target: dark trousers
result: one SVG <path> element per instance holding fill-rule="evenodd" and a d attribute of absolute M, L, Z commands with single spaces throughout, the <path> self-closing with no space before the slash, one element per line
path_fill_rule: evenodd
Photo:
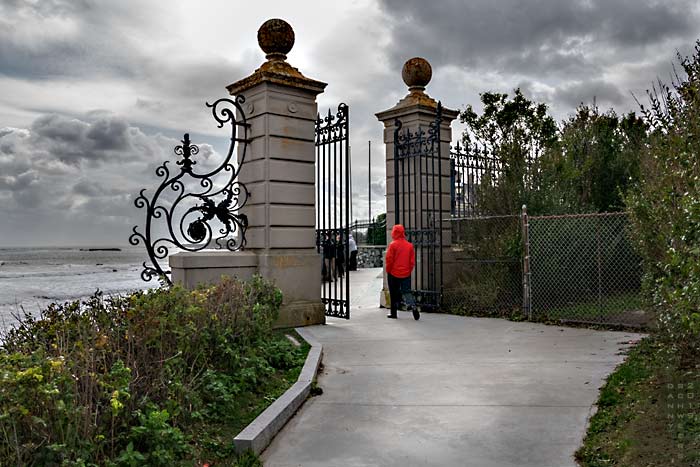
<path fill-rule="evenodd" d="M 351 271 L 356 271 L 357 269 L 357 250 L 350 252 L 350 258 L 348 270 Z"/>
<path fill-rule="evenodd" d="M 387 279 L 390 295 L 391 316 L 396 316 L 398 308 L 403 301 L 403 291 L 410 290 L 410 283 L 411 279 L 410 276 L 403 278 L 399 278 L 387 273 Z"/>
<path fill-rule="evenodd" d="M 342 278 L 344 276 L 345 270 L 345 263 L 344 258 L 340 257 L 337 257 L 336 260 L 337 276 Z"/>
<path fill-rule="evenodd" d="M 327 282 L 335 281 L 337 276 L 336 262 L 336 258 L 330 257 L 332 258 L 325 258 L 322 267 L 322 281 Z"/>

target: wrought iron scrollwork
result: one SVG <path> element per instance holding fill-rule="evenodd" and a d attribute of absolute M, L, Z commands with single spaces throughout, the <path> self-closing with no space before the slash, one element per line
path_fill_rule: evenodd
<path fill-rule="evenodd" d="M 220 129 L 229 124 L 232 130 L 228 152 L 222 162 L 216 168 L 198 173 L 193 169 L 197 162 L 192 158 L 200 152 L 200 148 L 192 143 L 188 133 L 184 134 L 181 144 L 174 148 L 174 153 L 182 158 L 176 162 L 180 172 L 171 175 L 167 160 L 154 171 L 162 180 L 150 200 L 146 195 L 146 189 L 142 189 L 134 202 L 137 208 L 146 210 L 146 224 L 142 233 L 136 225 L 129 239 L 131 245 L 145 244 L 151 265 L 144 261 L 141 277 L 145 282 L 157 277 L 171 285 L 170 271 L 162 268 L 158 261 L 166 259 L 172 247 L 185 251 L 194 252 L 213 247 L 235 251 L 245 248 L 248 219 L 240 210 L 246 204 L 250 194 L 244 184 L 237 179 L 245 160 L 250 126 L 247 122 L 242 106 L 245 101 L 244 96 L 238 96 L 234 99 L 222 98 L 211 104 L 207 103 Z M 238 149 L 238 162 L 235 166 L 232 160 L 236 146 Z M 165 234 L 160 233 L 157 228 L 165 230 Z M 238 136 L 242 129 L 242 137 Z M 211 225 L 215 222 L 220 226 Z"/>
<path fill-rule="evenodd" d="M 348 104 L 342 103 L 338 105 L 337 111 L 334 115 L 330 109 L 325 117 L 321 117 L 318 113 L 315 128 L 315 134 L 316 138 L 315 145 L 320 146 L 324 144 L 339 142 L 344 141 L 348 136 Z"/>
<path fill-rule="evenodd" d="M 420 125 L 414 132 L 408 128 L 404 129 L 401 120 L 395 119 L 394 139 L 397 147 L 396 157 L 400 159 L 418 157 L 423 154 L 435 152 L 439 142 L 440 123 L 442 118 L 442 105 L 439 101 L 437 105 L 436 118 L 429 124 L 427 133 Z"/>

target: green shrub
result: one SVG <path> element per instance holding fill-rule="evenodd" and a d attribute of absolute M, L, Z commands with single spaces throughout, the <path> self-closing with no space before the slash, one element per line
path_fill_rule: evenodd
<path fill-rule="evenodd" d="M 367 239 L 366 241 L 367 245 L 373 245 L 382 246 L 387 244 L 386 221 L 386 213 L 382 213 L 377 216 L 369 226 L 367 232 Z"/>
<path fill-rule="evenodd" d="M 128 297 L 105 299 L 99 294 L 82 303 L 52 304 L 37 317 L 25 315 L 18 324 L 4 335 L 0 350 L 0 465 L 190 465 L 201 456 L 231 456 L 231 439 L 218 439 L 207 430 L 216 431 L 222 424 L 241 425 L 241 412 L 250 409 L 251 399 L 269 397 L 266 392 L 278 373 L 303 364 L 304 353 L 271 331 L 282 301 L 281 292 L 270 283 L 258 277 L 246 283 L 224 278 L 217 287 L 187 291 L 179 287 L 136 293 Z"/>
<path fill-rule="evenodd" d="M 641 180 L 625 200 L 632 214 L 636 243 L 646 263 L 645 286 L 655 305 L 661 310 L 660 329 L 671 351 L 680 353 L 684 366 L 693 366 L 700 357 L 700 42 L 698 40 L 693 57 L 679 58 L 684 74 L 670 86 L 660 83 L 660 87 L 649 93 L 651 108 L 643 108 L 643 114 L 651 130 L 648 145 L 642 153 Z"/>
<path fill-rule="evenodd" d="M 445 291 L 444 305 L 451 313 L 478 316 L 512 316 L 522 308 L 522 242 L 519 216 L 492 216 L 494 217 L 472 218 L 452 221 L 452 239 L 456 260 L 451 267 L 455 278 L 454 287 Z"/>

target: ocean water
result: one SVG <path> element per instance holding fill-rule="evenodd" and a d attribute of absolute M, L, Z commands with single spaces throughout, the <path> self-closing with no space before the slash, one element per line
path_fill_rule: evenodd
<path fill-rule="evenodd" d="M 88 251 L 88 248 L 75 248 L 0 248 L 0 328 L 6 328 L 16 321 L 13 315 L 17 315 L 23 309 L 27 312 L 35 314 L 52 302 L 61 302 L 84 298 L 92 295 L 98 289 L 106 295 L 116 295 L 160 286 L 158 281 L 144 282 L 140 276 L 143 261 L 148 258 L 144 247 L 120 247 L 120 251 Z"/>

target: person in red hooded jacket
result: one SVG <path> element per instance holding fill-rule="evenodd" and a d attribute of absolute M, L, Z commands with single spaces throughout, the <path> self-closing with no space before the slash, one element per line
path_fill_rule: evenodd
<path fill-rule="evenodd" d="M 396 319 L 399 304 L 402 300 L 402 290 L 410 290 L 410 282 L 411 274 L 415 266 L 415 253 L 413 245 L 405 239 L 405 228 L 400 224 L 396 224 L 392 230 L 392 241 L 387 249 L 385 261 L 390 298 L 391 313 L 386 317 Z M 413 311 L 413 315 L 416 320 L 420 317 L 418 310 L 414 306 Z"/>

